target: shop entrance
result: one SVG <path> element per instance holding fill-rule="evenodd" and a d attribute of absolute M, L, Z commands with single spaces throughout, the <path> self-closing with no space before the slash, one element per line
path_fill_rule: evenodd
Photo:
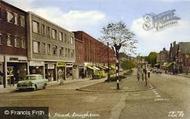
<path fill-rule="evenodd" d="M 7 65 L 7 84 L 9 84 L 9 85 L 13 84 L 13 85 L 19 81 L 24 79 L 27 73 L 27 64 L 25 63 L 16 63 L 8 62 Z"/>

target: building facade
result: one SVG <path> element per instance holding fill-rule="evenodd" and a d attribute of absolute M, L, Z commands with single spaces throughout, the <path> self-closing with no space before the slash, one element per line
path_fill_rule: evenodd
<path fill-rule="evenodd" d="M 27 30 L 28 38 L 28 61 L 29 59 L 28 68 L 29 74 L 34 74 L 36 73 L 41 74 L 49 80 L 51 81 L 54 80 L 54 81 L 63 78 L 73 78 L 73 67 L 75 60 L 75 45 L 74 34 L 51 22 L 31 12 L 28 12 L 27 16 L 28 32 Z"/>
<path fill-rule="evenodd" d="M 175 42 L 174 42 L 170 44 L 169 59 L 170 62 L 174 62 L 173 63 L 172 69 L 174 73 L 178 73 L 189 72 L 190 66 L 190 42 L 179 42 L 178 44 Z"/>
<path fill-rule="evenodd" d="M 4 88 L 8 84 L 13 84 L 17 82 L 18 80 L 23 78 L 27 73 L 27 45 L 26 47 L 27 42 L 27 38 L 26 27 L 27 29 L 26 20 L 26 12 L 7 3 L 3 1 L 0 1 L 0 70 L 3 74 L 0 78 L 0 85 L 4 84 Z"/>
<path fill-rule="evenodd" d="M 162 65 L 167 62 L 168 62 L 169 58 L 169 53 L 164 47 L 163 50 L 158 53 L 157 58 L 157 63 L 160 63 Z"/>
<path fill-rule="evenodd" d="M 88 34 L 82 31 L 76 31 L 78 32 L 74 32 L 77 44 L 76 42 L 76 49 L 79 49 L 77 50 L 76 51 L 76 61 L 82 68 L 79 72 L 79 76 L 83 74 L 84 75 L 86 76 L 90 73 L 87 70 L 87 69 L 89 66 L 93 66 L 97 68 L 99 68 L 108 64 L 108 60 L 110 64 L 116 63 L 115 62 L 115 54 L 113 50 L 109 47 L 101 42 L 97 40 Z M 80 44 L 79 42 L 80 40 Z"/>

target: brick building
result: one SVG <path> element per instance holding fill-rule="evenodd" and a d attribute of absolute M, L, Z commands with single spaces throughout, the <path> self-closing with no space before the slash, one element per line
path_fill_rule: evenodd
<path fill-rule="evenodd" d="M 176 73 L 189 72 L 190 66 L 190 42 L 179 42 L 177 45 L 176 42 L 174 42 L 170 44 L 169 59 L 170 62 L 173 62 L 173 66 L 172 69 L 174 73 Z"/>
<path fill-rule="evenodd" d="M 27 29 L 26 22 L 26 12 L 5 2 L 0 0 L 0 71 L 4 73 L 4 81 L 1 76 L 0 79 L 0 85 L 4 84 L 5 87 L 7 83 L 8 84 L 12 84 L 17 82 L 14 81 L 17 81 L 25 76 L 27 72 L 27 48 L 26 43 L 27 45 L 27 40 L 26 27 Z"/>
<path fill-rule="evenodd" d="M 162 65 L 167 62 L 168 62 L 169 57 L 169 53 L 164 47 L 163 50 L 158 53 L 157 58 L 157 63 L 160 63 Z"/>
<path fill-rule="evenodd" d="M 93 66 L 97 67 L 106 66 L 108 62 L 108 54 L 109 56 L 109 60 L 110 64 L 116 63 L 115 62 L 115 55 L 113 50 L 101 42 L 97 40 L 88 34 L 82 31 L 76 31 L 78 32 L 74 32 L 76 41 L 76 62 L 81 68 L 81 70 L 79 69 L 81 71 L 81 75 L 88 67 L 89 66 Z M 108 52 L 109 50 L 109 54 Z M 80 73 L 79 74 L 80 76 Z"/>

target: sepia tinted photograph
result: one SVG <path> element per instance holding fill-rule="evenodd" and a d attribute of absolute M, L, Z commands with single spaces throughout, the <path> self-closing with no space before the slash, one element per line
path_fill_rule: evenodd
<path fill-rule="evenodd" d="M 0 119 L 190 119 L 190 0 L 0 0 Z"/>

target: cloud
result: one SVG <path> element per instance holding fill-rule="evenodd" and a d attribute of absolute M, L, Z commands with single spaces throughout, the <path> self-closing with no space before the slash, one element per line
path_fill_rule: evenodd
<path fill-rule="evenodd" d="M 32 11 L 39 15 L 57 24 L 70 30 L 84 30 L 89 28 L 93 29 L 93 28 L 98 26 L 103 23 L 106 19 L 106 15 L 103 13 L 99 11 L 90 11 L 72 10 L 67 12 L 63 12 L 60 8 L 50 7 L 47 8 L 43 8 L 35 9 Z"/>
<path fill-rule="evenodd" d="M 82 10 L 71 10 L 67 12 L 63 12 L 65 11 L 61 8 L 53 6 L 46 7 L 44 6 L 39 8 L 35 7 L 34 3 L 39 1 L 35 0 L 5 0 L 6 2 L 11 3 L 11 4 L 27 11 L 31 11 L 44 18 L 52 22 L 69 30 L 82 30 L 87 31 L 93 34 L 94 33 L 95 33 L 94 30 L 98 30 L 106 21 L 106 16 L 103 12 L 96 10 L 90 10 L 86 11 Z M 93 35 L 95 36 L 95 34 Z"/>
<path fill-rule="evenodd" d="M 4 1 L 9 3 L 17 7 L 27 11 L 27 10 L 31 10 L 31 3 L 36 0 L 4 0 Z"/>
<path fill-rule="evenodd" d="M 161 31 L 156 31 L 152 30 L 148 31 L 145 31 L 142 26 L 144 22 L 145 21 L 141 18 L 137 18 L 139 19 L 134 20 L 131 26 L 131 30 L 136 34 L 136 37 L 139 42 L 138 47 L 138 52 L 142 52 L 141 53 L 146 55 L 151 51 L 158 51 L 162 50 L 163 47 L 169 48 L 171 42 L 172 43 L 174 41 L 180 42 L 185 41 L 183 42 L 187 41 L 190 42 L 189 32 L 190 30 L 190 21 L 180 20 L 177 24 L 173 26 L 169 26 L 164 29 Z"/>

